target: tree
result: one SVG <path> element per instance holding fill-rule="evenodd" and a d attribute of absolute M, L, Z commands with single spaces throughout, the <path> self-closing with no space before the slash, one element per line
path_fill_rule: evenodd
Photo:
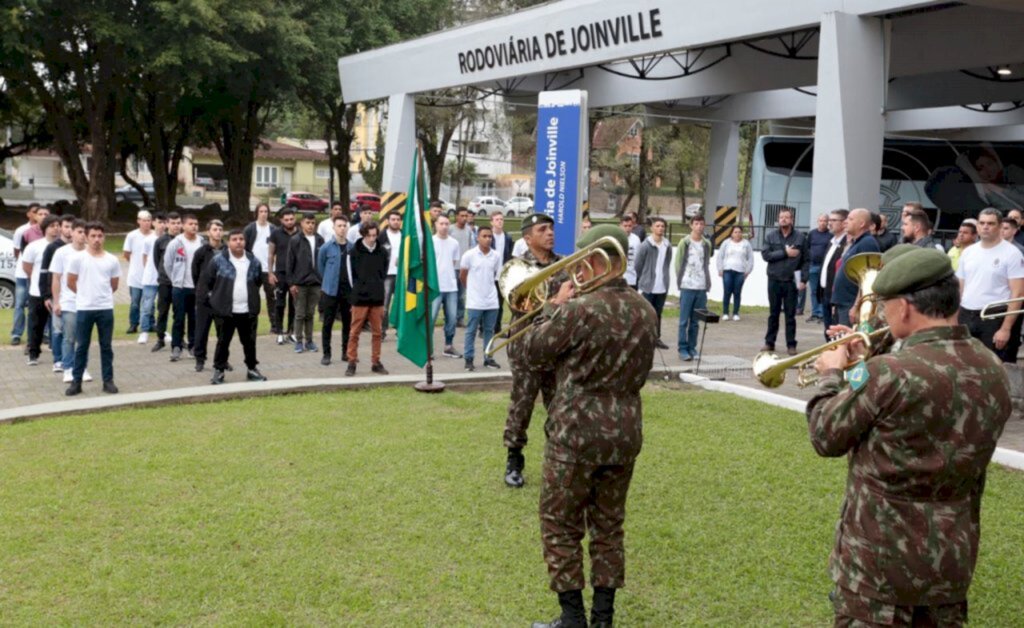
<path fill-rule="evenodd" d="M 466 160 L 463 153 L 459 159 L 449 159 L 445 165 L 444 172 L 444 177 L 455 190 L 453 201 L 457 204 L 461 204 L 462 186 L 470 185 L 479 178 L 475 162 Z"/>
<path fill-rule="evenodd" d="M 0 61 L 0 163 L 33 149 L 48 146 L 52 140 L 47 128 L 46 119 L 43 111 L 27 89 L 19 89 L 4 77 L 3 61 Z"/>
<path fill-rule="evenodd" d="M 364 181 L 375 193 L 382 193 L 384 155 L 385 147 L 384 133 L 378 133 L 376 141 L 375 153 L 373 157 L 366 155 L 365 160 L 370 164 L 368 168 L 365 163 L 360 163 L 360 171 Z"/>

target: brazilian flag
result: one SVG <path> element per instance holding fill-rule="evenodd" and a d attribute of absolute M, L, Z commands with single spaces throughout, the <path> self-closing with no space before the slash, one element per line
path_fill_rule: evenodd
<path fill-rule="evenodd" d="M 398 352 L 421 368 L 425 366 L 431 351 L 433 321 L 429 320 L 430 306 L 427 295 L 432 302 L 439 294 L 437 272 L 431 233 L 428 226 L 430 218 L 426 208 L 426 191 L 421 158 L 418 151 L 414 157 L 412 173 L 403 219 L 402 242 L 398 260 L 398 270 L 389 319 L 396 330 Z"/>

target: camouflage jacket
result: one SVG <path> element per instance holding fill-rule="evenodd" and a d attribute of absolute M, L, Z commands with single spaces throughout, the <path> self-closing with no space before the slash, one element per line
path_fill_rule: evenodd
<path fill-rule="evenodd" d="M 526 368 L 521 341 L 517 340 L 508 345 L 507 350 L 510 361 L 514 362 L 517 368 Z M 554 296 L 558 291 L 562 283 L 569 280 L 568 274 L 564 271 L 561 271 L 552 276 L 548 283 L 548 298 Z M 540 268 L 544 268 L 562 259 L 562 256 L 553 253 L 549 262 L 545 264 L 539 262 L 532 252 L 528 249 L 521 258 Z M 510 321 L 516 321 L 523 316 L 512 310 Z"/>
<path fill-rule="evenodd" d="M 1001 362 L 962 326 L 924 329 L 904 339 L 898 352 L 872 357 L 863 367 L 851 369 L 847 385 L 840 370 L 829 371 L 819 383 L 821 390 L 807 405 L 811 443 L 822 457 L 849 454 L 847 486 L 830 563 L 830 575 L 837 584 L 871 598 L 898 605 L 930 605 L 956 603 L 965 599 L 976 561 L 980 529 L 980 506 L 986 470 L 1011 409 L 1008 379 Z"/>
<path fill-rule="evenodd" d="M 640 391 L 652 366 L 657 326 L 657 316 L 653 307 L 620 277 L 596 290 L 574 298 L 559 307 L 547 306 L 530 331 L 523 336 L 523 354 L 531 368 L 552 369 L 556 371 L 557 387 L 545 427 L 547 442 L 545 456 L 555 460 L 602 465 L 628 463 L 636 458 L 642 446 L 642 424 Z"/>

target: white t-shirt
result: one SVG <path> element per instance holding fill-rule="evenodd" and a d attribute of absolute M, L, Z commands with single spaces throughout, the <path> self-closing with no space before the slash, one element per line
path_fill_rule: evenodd
<path fill-rule="evenodd" d="M 467 269 L 465 308 L 476 310 L 496 310 L 499 306 L 496 283 L 502 264 L 501 257 L 493 248 L 485 255 L 478 246 L 466 252 L 461 258 L 460 269 Z"/>
<path fill-rule="evenodd" d="M 1001 240 L 996 246 L 985 249 L 981 243 L 970 246 L 961 253 L 956 276 L 963 281 L 963 291 L 960 304 L 964 309 L 981 310 L 989 303 L 1010 298 L 1011 294 L 1009 280 L 1024 278 L 1024 256 L 1012 243 Z"/>
<path fill-rule="evenodd" d="M 493 244 L 492 249 L 498 252 L 499 255 L 502 256 L 505 249 L 505 240 L 508 236 L 505 232 L 499 233 L 492 231 L 493 239 Z"/>
<path fill-rule="evenodd" d="M 664 294 L 668 292 L 667 285 L 667 279 L 664 275 L 663 270 L 666 255 L 670 254 L 671 247 L 667 239 L 663 238 L 660 245 L 655 245 L 658 251 L 657 259 L 656 261 L 654 282 L 652 288 L 652 294 Z"/>
<path fill-rule="evenodd" d="M 115 256 L 105 252 L 102 256 L 97 257 L 86 251 L 79 255 L 73 256 L 69 264 L 68 273 L 77 275 L 77 295 L 76 300 L 77 312 L 113 309 L 114 305 L 113 295 L 110 280 L 121 276 L 120 264 Z"/>
<path fill-rule="evenodd" d="M 233 285 L 232 300 L 232 313 L 248 313 L 249 306 L 248 298 L 247 274 L 250 264 L 250 262 L 247 256 L 243 254 L 239 259 L 229 252 L 228 257 L 235 269 L 236 275 Z"/>
<path fill-rule="evenodd" d="M 316 235 L 311 235 L 309 236 L 304 236 L 309 244 L 311 251 L 311 258 L 315 266 L 316 262 Z"/>
<path fill-rule="evenodd" d="M 142 275 L 142 286 L 157 286 L 159 283 L 159 276 L 155 261 L 154 254 L 155 244 L 158 238 L 155 232 L 151 231 L 149 235 L 145 237 L 144 242 L 143 253 L 145 257 L 145 262 Z M 133 253 L 132 259 L 134 260 L 135 254 Z"/>
<path fill-rule="evenodd" d="M 22 247 L 22 242 L 24 233 L 31 225 L 29 222 L 18 227 L 14 232 L 12 238 L 13 247 L 15 251 L 20 251 Z M 27 275 L 22 268 L 19 257 L 18 263 L 15 266 L 15 279 L 28 279 Z"/>
<path fill-rule="evenodd" d="M 705 290 L 707 285 L 704 270 L 704 245 L 700 242 L 695 242 L 691 240 L 687 249 L 688 260 L 683 260 L 683 276 L 681 280 L 681 288 L 692 290 Z"/>
<path fill-rule="evenodd" d="M 350 225 L 349 229 L 347 233 L 347 239 L 350 245 L 354 245 L 355 242 L 361 238 L 361 228 L 362 222 L 355 223 L 357 224 Z M 333 240 L 333 236 L 332 234 L 331 240 Z"/>
<path fill-rule="evenodd" d="M 521 258 L 525 254 L 528 249 L 527 243 L 525 242 L 525 238 L 521 238 L 514 243 L 512 256 Z"/>
<path fill-rule="evenodd" d="M 130 288 L 142 288 L 144 284 L 143 279 L 144 270 L 143 257 L 145 253 L 145 247 L 147 239 L 153 234 L 151 231 L 149 235 L 144 235 L 139 229 L 135 229 L 126 236 L 123 247 L 123 251 L 130 253 L 130 257 L 127 278 L 127 283 Z"/>
<path fill-rule="evenodd" d="M 628 284 L 632 286 L 637 283 L 636 268 L 635 264 L 637 252 L 641 242 L 640 238 L 635 234 L 629 232 L 628 237 L 627 268 L 624 277 Z"/>
<path fill-rule="evenodd" d="M 269 269 L 269 256 L 268 241 L 270 236 L 271 228 L 270 222 L 261 227 L 257 222 L 256 227 L 256 234 L 252 248 L 252 252 L 255 258 L 261 263 L 261 267 L 265 270 Z M 329 237 L 333 240 L 333 232 Z M 330 241 L 326 237 L 324 241 Z"/>
<path fill-rule="evenodd" d="M 73 258 L 84 253 L 84 249 L 76 251 L 72 245 L 65 245 L 56 251 L 51 261 L 49 270 L 51 274 L 60 274 L 60 296 L 59 301 L 62 311 L 73 312 L 77 311 L 76 304 L 76 294 L 69 289 L 67 283 L 68 270 Z"/>
<path fill-rule="evenodd" d="M 458 241 L 450 236 L 443 239 L 435 235 L 433 241 L 438 277 L 438 287 L 441 292 L 458 292 L 458 286 L 456 274 L 460 259 L 459 246 Z"/>
<path fill-rule="evenodd" d="M 320 235 L 326 243 L 334 240 L 333 227 L 333 218 L 329 217 L 319 223 L 316 233 Z M 256 229 L 259 229 L 258 225 Z"/>
<path fill-rule="evenodd" d="M 43 252 L 50 243 L 44 238 L 31 242 L 25 249 L 18 261 L 18 265 L 21 266 L 25 263 L 32 264 L 32 273 L 29 279 L 29 295 L 33 297 L 40 297 L 39 280 L 41 273 Z"/>
<path fill-rule="evenodd" d="M 402 231 L 393 231 L 387 228 L 386 232 L 390 246 L 390 256 L 389 265 L 387 273 L 389 276 L 393 275 L 397 275 L 397 268 L 402 240 Z"/>

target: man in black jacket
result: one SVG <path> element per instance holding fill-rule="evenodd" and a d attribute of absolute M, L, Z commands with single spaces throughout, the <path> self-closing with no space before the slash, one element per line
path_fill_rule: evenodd
<path fill-rule="evenodd" d="M 361 238 L 355 242 L 350 252 L 350 260 L 352 283 L 350 298 L 352 314 L 352 329 L 357 331 L 350 336 L 347 354 L 348 365 L 345 376 L 355 375 L 358 358 L 359 333 L 366 321 L 370 321 L 372 332 L 372 371 L 379 374 L 389 374 L 380 361 L 384 296 L 384 283 L 389 263 L 389 254 L 378 242 L 379 225 L 374 220 L 361 226 Z"/>
<path fill-rule="evenodd" d="M 221 333 L 220 322 L 217 322 L 209 305 L 205 304 L 203 299 L 198 298 L 198 287 L 197 294 L 196 308 L 197 320 L 193 353 L 195 361 L 195 372 L 203 372 L 206 361 L 210 328 L 216 321 L 218 337 Z M 191 271 L 194 285 L 198 286 L 201 273 L 214 257 L 221 252 L 223 245 L 223 223 L 215 218 L 208 223 L 206 242 L 197 250 L 193 257 Z"/>
<path fill-rule="evenodd" d="M 295 212 L 288 207 L 280 211 L 280 227 L 272 232 L 268 244 L 268 282 L 275 287 L 275 304 L 276 310 L 274 316 L 278 328 L 277 345 L 283 345 L 286 339 L 292 343 L 295 339 L 293 334 L 295 315 L 295 302 L 289 288 L 289 279 L 286 272 L 288 250 L 292 237 L 296 235 L 298 230 L 295 221 Z M 287 304 L 287 318 L 284 317 Z"/>
<path fill-rule="evenodd" d="M 172 284 L 163 263 L 163 257 L 170 242 L 181 233 L 181 216 L 176 212 L 168 212 L 167 217 L 167 231 L 157 239 L 153 246 L 154 263 L 158 273 L 157 315 L 156 330 L 156 342 L 150 351 L 157 352 L 164 348 L 165 344 L 164 338 L 166 333 L 169 314 L 172 302 Z"/>
<path fill-rule="evenodd" d="M 835 309 L 831 299 L 834 291 L 836 273 L 840 264 L 848 242 L 845 234 L 846 222 L 849 212 L 845 209 L 838 209 L 830 212 L 828 222 L 829 228 L 832 235 L 832 239 L 824 260 L 819 282 L 820 294 L 820 299 L 823 309 L 823 316 L 822 320 L 825 340 L 829 340 L 828 331 L 835 321 Z"/>
<path fill-rule="evenodd" d="M 324 242 L 322 237 L 316 233 L 316 221 L 313 213 L 305 213 L 302 218 L 300 233 L 293 236 L 289 244 L 286 267 L 290 293 L 295 300 L 295 353 L 306 351 L 314 352 L 319 349 L 313 340 L 313 326 L 320 295 L 321 277 L 317 268 L 317 255 Z"/>
<path fill-rule="evenodd" d="M 229 345 L 236 330 L 242 343 L 249 381 L 265 381 L 266 377 L 261 374 L 257 367 L 254 319 L 258 317 L 260 309 L 260 298 L 259 293 L 262 277 L 262 266 L 252 253 L 245 251 L 245 239 L 241 229 L 233 229 L 228 235 L 228 245 L 212 258 L 204 268 L 197 286 L 197 301 L 205 303 L 219 322 L 217 343 L 214 358 L 214 374 L 210 384 L 218 385 L 224 383 L 224 372 L 228 367 Z"/>
<path fill-rule="evenodd" d="M 794 227 L 794 210 L 784 206 L 780 211 L 778 221 L 779 228 L 766 235 L 762 257 L 768 264 L 767 272 L 770 310 L 763 351 L 773 351 L 779 328 L 779 315 L 784 312 L 786 325 L 785 329 L 787 348 L 790 355 L 796 355 L 796 306 L 798 292 L 804 289 L 809 275 L 810 258 L 805 235 Z"/>

